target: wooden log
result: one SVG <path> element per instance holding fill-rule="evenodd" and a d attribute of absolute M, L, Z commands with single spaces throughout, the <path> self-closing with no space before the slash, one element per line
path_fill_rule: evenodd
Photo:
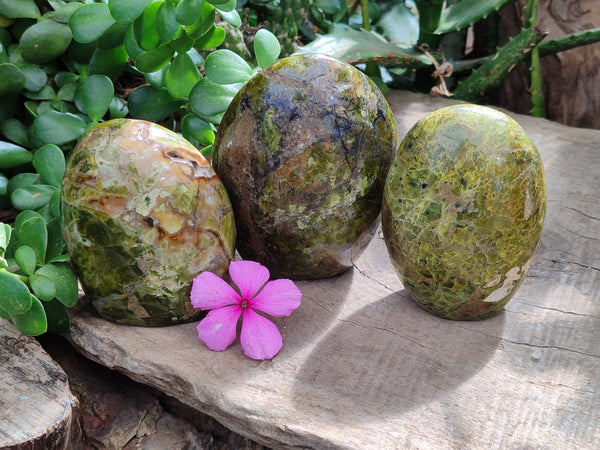
<path fill-rule="evenodd" d="M 70 391 L 66 373 L 50 357 L 33 337 L 23 335 L 8 321 L 0 318 L 0 449 L 30 450 L 45 449 L 71 449 L 72 433 L 76 429 L 77 401 Z"/>

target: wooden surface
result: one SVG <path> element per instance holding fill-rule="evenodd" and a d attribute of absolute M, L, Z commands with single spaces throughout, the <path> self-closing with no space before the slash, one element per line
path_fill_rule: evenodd
<path fill-rule="evenodd" d="M 34 338 L 22 335 L 14 326 L 4 319 L 0 319 L 0 448 L 23 449 L 71 449 L 71 432 L 77 403 L 69 388 L 66 373 L 55 363 Z"/>
<path fill-rule="evenodd" d="M 600 131 L 577 130 L 546 121 L 516 116 L 541 151 L 547 175 L 548 211 L 541 245 L 526 280 L 501 314 L 480 322 L 453 322 L 432 316 L 412 302 L 393 271 L 381 235 L 375 237 L 352 271 L 328 280 L 297 282 L 303 293 L 303 304 L 290 317 L 276 320 L 285 340 L 283 350 L 271 361 L 257 362 L 244 357 L 238 342 L 223 353 L 210 352 L 196 337 L 195 323 L 164 328 L 140 328 L 118 325 L 101 319 L 83 303 L 74 318 L 69 340 L 89 357 L 163 391 L 212 416 L 235 431 L 274 448 L 506 448 L 593 449 L 600 443 L 600 202 Z M 423 115 L 450 102 L 405 92 L 392 92 L 389 96 L 402 135 Z"/>

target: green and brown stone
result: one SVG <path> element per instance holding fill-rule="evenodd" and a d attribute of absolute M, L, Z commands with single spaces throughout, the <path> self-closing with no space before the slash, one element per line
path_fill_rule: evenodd
<path fill-rule="evenodd" d="M 370 240 L 380 209 L 384 183 L 397 143 L 396 121 L 386 99 L 370 79 L 352 66 L 324 55 L 295 55 L 279 61 L 252 77 L 235 97 L 223 118 L 214 145 L 213 163 L 230 196 L 235 213 L 238 236 L 237 247 L 242 257 L 263 263 L 276 276 L 300 279 L 328 277 L 342 272 L 349 268 Z"/>
<path fill-rule="evenodd" d="M 531 263 L 540 239 L 545 214 L 546 196 L 543 165 L 537 149 L 523 129 L 511 117 L 490 108 L 473 105 L 454 105 L 437 111 L 420 120 L 407 134 L 401 144 L 390 169 L 385 187 L 382 216 L 384 236 L 393 264 L 405 287 L 419 304 L 436 315 L 452 319 L 479 319 L 493 315 L 507 303 L 523 280 Z"/>
<path fill-rule="evenodd" d="M 225 274 L 234 255 L 235 227 L 233 212 L 225 188 L 208 162 L 189 142 L 171 131 L 152 123 L 138 120 L 116 119 L 97 125 L 84 135 L 74 150 L 68 165 L 62 189 L 63 232 L 72 263 L 87 295 L 98 312 L 107 319 L 134 325 L 158 326 L 195 320 L 201 312 L 192 308 L 189 298 L 192 278 L 200 272 L 209 270 L 221 276 Z"/>

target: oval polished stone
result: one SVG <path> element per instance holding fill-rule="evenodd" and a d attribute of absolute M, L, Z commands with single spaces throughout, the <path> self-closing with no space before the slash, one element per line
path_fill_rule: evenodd
<path fill-rule="evenodd" d="M 347 270 L 364 249 L 372 236 L 380 208 L 385 177 L 398 141 L 395 118 L 382 93 L 368 77 L 352 66 L 328 56 L 307 54 L 287 57 L 266 68 L 249 80 L 233 100 L 225 114 L 215 139 L 213 163 L 230 196 L 235 213 L 238 236 L 237 249 L 244 258 L 257 261 L 268 267 L 274 276 L 298 279 L 329 277 Z"/>
<path fill-rule="evenodd" d="M 545 213 L 546 195 L 543 165 L 536 147 L 521 127 L 505 114 L 490 108 L 473 105 L 454 105 L 436 111 L 417 122 L 404 138 L 397 152 L 386 181 L 382 214 L 383 232 L 392 262 L 405 287 L 419 304 L 432 313 L 449 319 L 478 319 L 492 316 L 507 303 L 523 280 L 531 263 L 540 239 Z"/>
<path fill-rule="evenodd" d="M 228 196 L 223 185 L 207 160 L 187 141 L 175 133 L 151 122 L 126 119 L 116 119 L 99 124 L 84 135 L 75 148 L 68 164 L 62 190 L 63 232 L 69 254 L 85 292 L 98 312 L 107 319 L 134 325 L 158 326 L 195 320 L 201 312 L 192 308 L 189 298 L 192 279 L 200 272 L 209 270 L 221 276 L 227 273 L 229 262 L 234 257 L 235 233 L 234 216 Z"/>

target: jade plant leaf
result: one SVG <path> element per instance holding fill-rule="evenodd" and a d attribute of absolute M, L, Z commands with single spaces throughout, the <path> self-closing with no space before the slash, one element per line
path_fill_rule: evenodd
<path fill-rule="evenodd" d="M 108 0 L 108 7 L 113 18 L 122 23 L 128 23 L 136 19 L 153 0 L 129 0 L 125 1 L 119 0 Z"/>
<path fill-rule="evenodd" d="M 16 118 L 12 118 L 4 121 L 0 124 L 0 131 L 6 138 L 15 143 L 22 146 L 27 147 L 30 145 L 28 136 L 27 132 L 27 128 L 23 122 Z"/>
<path fill-rule="evenodd" d="M 202 78 L 197 68 L 189 56 L 185 53 L 180 53 L 173 59 L 166 72 L 165 79 L 166 87 L 170 94 L 175 97 L 183 97 L 187 98 L 195 84 Z"/>
<path fill-rule="evenodd" d="M 59 56 L 63 54 L 68 47 L 72 39 L 72 34 L 71 30 L 67 25 L 50 20 L 44 20 L 33 25 L 25 30 L 20 40 L 19 48 L 21 56 L 25 61 L 34 64 L 42 64 L 55 59 Z"/>
<path fill-rule="evenodd" d="M 9 169 L 30 162 L 33 158 L 33 154 L 24 148 L 12 143 L 0 141 L 0 169 Z"/>
<path fill-rule="evenodd" d="M 209 117 L 224 113 L 233 98 L 237 93 L 243 84 L 242 83 L 227 85 L 219 84 L 206 77 L 196 84 L 192 90 L 189 98 L 193 111 L 202 117 Z"/>
<path fill-rule="evenodd" d="M 213 26 L 202 36 L 194 41 L 194 47 L 200 50 L 209 50 L 218 47 L 224 40 L 226 36 L 226 32 L 223 27 Z"/>
<path fill-rule="evenodd" d="M 38 91 L 42 89 L 47 83 L 48 79 L 46 72 L 40 68 L 33 65 L 27 64 L 25 65 L 21 65 L 19 68 L 25 76 L 25 89 L 31 91 Z"/>
<path fill-rule="evenodd" d="M 47 223 L 47 233 L 48 237 L 47 241 L 46 258 L 46 262 L 54 261 L 59 258 L 62 260 L 64 256 L 63 253 L 65 246 L 62 235 L 61 224 L 61 219 L 57 216 L 49 219 Z"/>
<path fill-rule="evenodd" d="M 115 20 L 110 13 L 108 5 L 104 3 L 88 3 L 77 9 L 71 16 L 69 20 L 69 26 L 73 34 L 73 38 L 77 41 L 83 43 L 90 43 L 96 40 L 106 32 L 115 22 Z"/>
<path fill-rule="evenodd" d="M 62 180 L 64 176 L 66 164 L 64 155 L 61 149 L 57 146 L 53 144 L 47 144 L 36 151 L 33 160 L 33 165 L 41 177 L 49 184 L 57 188 L 61 187 Z"/>
<path fill-rule="evenodd" d="M 92 75 L 105 75 L 114 81 L 120 75 L 129 57 L 126 49 L 124 45 L 123 45 L 109 49 L 97 48 L 92 55 L 89 66 L 89 73 Z"/>
<path fill-rule="evenodd" d="M 0 96 L 2 96 L 13 93 L 18 93 L 24 89 L 26 80 L 25 76 L 17 66 L 11 63 L 2 63 L 0 66 Z"/>
<path fill-rule="evenodd" d="M 195 23 L 200 16 L 204 0 L 182 0 L 177 4 L 175 12 L 177 21 L 183 25 L 191 25 Z"/>
<path fill-rule="evenodd" d="M 0 173 L 0 196 L 5 196 L 8 192 L 8 185 L 9 181 L 7 177 L 3 174 Z M 0 229 L 0 234 L 1 232 L 1 227 Z M 1 238 L 1 233 L 0 236 Z M 1 258 L 1 253 L 0 256 Z"/>
<path fill-rule="evenodd" d="M 83 82 L 82 91 L 82 99 L 85 111 L 92 122 L 99 122 L 107 112 L 114 93 L 114 89 L 112 81 L 107 76 L 95 74 L 90 76 Z"/>
<path fill-rule="evenodd" d="M 147 51 L 152 50 L 158 46 L 160 42 L 160 37 L 156 25 L 157 14 L 162 2 L 155 2 L 149 4 L 144 10 L 140 17 L 137 18 L 133 23 L 136 40 L 141 49 Z"/>
<path fill-rule="evenodd" d="M 43 301 L 49 301 L 55 298 L 57 291 L 56 287 L 52 279 L 47 276 L 39 273 L 35 273 L 30 276 L 29 281 L 32 290 L 35 295 L 38 298 Z"/>
<path fill-rule="evenodd" d="M 16 189 L 11 195 L 11 201 L 14 207 L 20 210 L 34 209 L 38 209 L 48 204 L 52 196 L 55 192 L 57 188 L 56 187 L 44 184 L 35 184 Z"/>
<path fill-rule="evenodd" d="M 166 90 L 160 90 L 150 86 L 141 86 L 133 91 L 128 98 L 128 104 L 129 112 L 132 117 L 151 121 L 158 122 L 174 113 L 183 103 L 181 100 L 174 97 Z"/>
<path fill-rule="evenodd" d="M 10 19 L 25 18 L 36 19 L 40 17 L 40 12 L 34 0 L 21 0 L 17 1 L 13 0 L 0 0 L 0 15 Z"/>
<path fill-rule="evenodd" d="M 51 110 L 41 113 L 35 120 L 33 126 L 33 134 L 43 143 L 49 143 L 59 145 L 75 140 L 83 133 L 86 127 L 86 123 L 82 119 L 75 115 L 68 113 L 63 113 L 56 111 Z"/>
<path fill-rule="evenodd" d="M 221 49 L 213 52 L 206 57 L 205 66 L 206 76 L 211 80 L 220 84 L 226 85 L 241 82 L 245 82 L 253 76 L 253 70 L 247 62 L 240 56 L 230 50 L 225 49 Z"/>
<path fill-rule="evenodd" d="M 187 33 L 191 39 L 195 39 L 199 38 L 206 34 L 214 25 L 216 13 L 213 6 L 205 2 L 203 2 L 201 7 L 199 16 L 197 20 L 192 24 L 186 28 Z"/>
<path fill-rule="evenodd" d="M 48 234 L 45 219 L 37 212 L 30 210 L 25 210 L 19 214 L 15 220 L 14 229 L 20 243 L 26 243 L 34 250 L 37 264 L 44 264 L 48 240 Z"/>
<path fill-rule="evenodd" d="M 156 26 L 159 37 L 164 42 L 168 42 L 175 38 L 181 27 L 176 17 L 176 6 L 171 2 L 167 1 L 162 4 L 158 10 L 156 18 Z"/>
<path fill-rule="evenodd" d="M 136 68 L 142 72 L 149 73 L 154 72 L 165 66 L 171 59 L 174 53 L 174 51 L 170 45 L 166 44 L 163 44 L 152 50 L 148 51 L 144 51 L 134 58 Z"/>
<path fill-rule="evenodd" d="M 0 270 L 0 291 L 3 293 L 0 299 L 0 308 L 2 309 L 11 315 L 24 314 L 31 306 L 31 295 L 28 286 L 15 275 L 4 270 Z"/>
<path fill-rule="evenodd" d="M 63 304 L 68 307 L 74 306 L 77 302 L 78 298 L 78 288 L 77 279 L 70 266 L 68 263 L 51 263 L 40 267 L 35 273 L 45 277 L 46 277 L 52 281 L 56 289 L 56 298 Z"/>
<path fill-rule="evenodd" d="M 47 330 L 47 320 L 45 311 L 40 301 L 34 296 L 30 294 L 31 300 L 31 306 L 27 312 L 17 315 L 11 315 L 11 318 L 15 326 L 23 333 L 27 335 L 36 336 L 45 333 Z"/>
<path fill-rule="evenodd" d="M 264 68 L 275 62 L 280 55 L 281 49 L 279 42 L 275 36 L 269 31 L 265 29 L 261 29 L 255 34 L 254 45 L 255 54 L 259 66 Z"/>
<path fill-rule="evenodd" d="M 35 252 L 33 248 L 27 245 L 22 245 L 17 248 L 14 255 L 15 260 L 20 269 L 28 276 L 33 274 L 35 270 L 36 266 L 36 256 Z"/>
<path fill-rule="evenodd" d="M 198 141 L 203 146 L 211 145 L 214 143 L 215 135 L 214 131 L 210 123 L 189 113 L 188 115 L 184 116 L 181 123 L 182 131 L 184 137 L 190 137 Z"/>

